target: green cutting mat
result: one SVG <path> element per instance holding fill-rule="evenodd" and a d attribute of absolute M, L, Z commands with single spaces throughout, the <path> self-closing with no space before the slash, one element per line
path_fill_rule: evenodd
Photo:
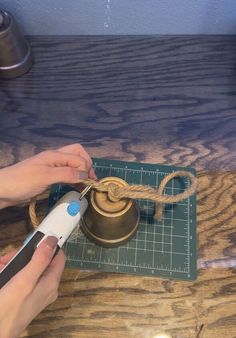
<path fill-rule="evenodd" d="M 154 219 L 154 203 L 147 200 L 138 200 L 141 212 L 141 217 L 138 231 L 133 239 L 125 245 L 111 249 L 103 248 L 94 244 L 81 233 L 80 229 L 76 235 L 70 237 L 64 247 L 68 259 L 67 266 L 82 269 L 157 276 L 172 278 L 192 280 L 196 279 L 196 196 L 194 195 L 189 198 L 178 203 L 165 205 L 164 218 L 160 223 Z M 152 164 L 128 162 L 93 158 L 94 168 L 98 178 L 113 176 L 119 177 L 131 184 L 142 184 L 157 187 L 166 174 L 178 170 L 184 169 L 196 174 L 195 169 Z M 190 183 L 187 178 L 177 178 L 169 182 L 165 190 L 165 194 L 178 194 L 188 187 Z M 52 189 L 49 201 L 49 207 L 52 207 L 55 202 L 65 193 L 71 190 L 71 187 L 67 185 L 56 185 Z"/>

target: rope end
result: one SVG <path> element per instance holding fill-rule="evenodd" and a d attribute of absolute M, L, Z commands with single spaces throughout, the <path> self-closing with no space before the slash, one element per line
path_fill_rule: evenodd
<path fill-rule="evenodd" d="M 156 203 L 155 209 L 155 213 L 154 218 L 158 221 L 162 221 L 163 213 L 163 204 L 161 203 Z"/>

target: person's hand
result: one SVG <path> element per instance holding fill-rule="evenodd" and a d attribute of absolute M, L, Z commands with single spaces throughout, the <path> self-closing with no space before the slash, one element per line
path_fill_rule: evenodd
<path fill-rule="evenodd" d="M 79 144 L 68 145 L 57 150 L 51 150 L 42 152 L 35 156 L 13 165 L 0 170 L 0 208 L 26 201 L 32 197 L 37 195 L 46 190 L 49 185 L 56 183 L 77 183 L 86 178 L 96 179 L 95 173 L 92 167 L 92 161 L 90 157 L 83 147 Z"/>
<path fill-rule="evenodd" d="M 57 238 L 50 236 L 43 241 L 36 250 L 30 262 L 7 283 L 0 290 L 0 336 L 6 338 L 14 338 L 19 336 L 25 328 L 43 309 L 56 300 L 58 293 L 58 287 L 65 263 L 65 255 L 61 249 L 52 261 L 52 259 L 57 245 Z M 13 256 L 16 252 L 0 257 L 0 271 Z"/>

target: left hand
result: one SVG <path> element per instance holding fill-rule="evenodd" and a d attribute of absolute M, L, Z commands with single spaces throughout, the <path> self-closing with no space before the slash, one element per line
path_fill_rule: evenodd
<path fill-rule="evenodd" d="M 46 307 L 57 299 L 59 283 L 65 264 L 65 255 L 61 249 L 53 259 L 57 243 L 57 238 L 49 236 L 39 245 L 29 263 L 6 283 L 0 290 L 0 336 L 6 338 L 13 338 L 18 337 L 27 325 Z M 0 270 L 6 265 L 15 253 L 10 253 L 0 258 Z"/>
<path fill-rule="evenodd" d="M 0 209 L 12 205 L 27 201 L 29 199 L 45 191 L 51 184 L 58 183 L 77 183 L 87 178 L 96 179 L 95 173 L 92 167 L 92 161 L 90 157 L 83 147 L 79 144 L 74 144 L 54 150 L 45 151 L 37 155 L 9 167 L 0 170 Z"/>

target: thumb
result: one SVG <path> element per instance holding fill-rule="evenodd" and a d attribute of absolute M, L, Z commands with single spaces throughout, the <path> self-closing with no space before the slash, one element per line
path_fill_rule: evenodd
<path fill-rule="evenodd" d="M 84 179 L 87 179 L 88 177 L 88 172 L 76 169 L 77 168 L 67 167 L 61 167 L 59 168 L 51 168 L 50 180 L 49 184 L 62 183 L 77 183 Z"/>
<path fill-rule="evenodd" d="M 39 246 L 34 253 L 32 257 L 30 262 L 16 275 L 19 279 L 20 282 L 25 281 L 29 286 L 31 290 L 28 291 L 30 291 L 34 288 L 38 280 L 46 269 L 50 263 L 52 259 L 56 249 L 58 240 L 56 237 L 52 236 L 48 236 L 45 240 L 42 241 Z"/>

